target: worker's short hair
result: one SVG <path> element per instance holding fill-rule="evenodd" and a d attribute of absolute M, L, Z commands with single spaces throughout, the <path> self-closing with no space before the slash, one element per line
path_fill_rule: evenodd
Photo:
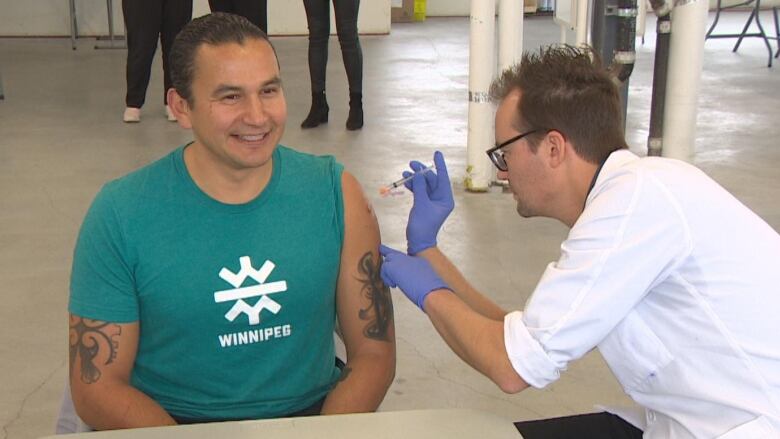
<path fill-rule="evenodd" d="M 603 163 L 611 152 L 626 147 L 623 125 L 623 108 L 617 86 L 609 72 L 603 67 L 597 54 L 590 48 L 578 48 L 568 45 L 556 45 L 541 49 L 535 53 L 524 52 L 521 62 L 505 70 L 491 86 L 490 94 L 493 101 L 501 101 L 516 89 L 522 93 L 513 125 L 516 130 L 522 132 L 538 129 L 538 133 L 528 136 L 529 144 L 534 152 L 542 139 L 549 130 L 556 130 L 571 142 L 577 154 L 587 161 L 598 164 Z"/>
<path fill-rule="evenodd" d="M 215 12 L 192 20 L 179 32 L 174 41 L 169 57 L 170 69 L 172 84 L 180 96 L 186 100 L 190 105 L 194 104 L 191 88 L 195 72 L 195 58 L 199 47 L 204 44 L 217 45 L 232 43 L 243 45 L 246 40 L 253 39 L 266 41 L 271 47 L 278 63 L 275 50 L 266 33 L 243 16 L 228 13 Z"/>

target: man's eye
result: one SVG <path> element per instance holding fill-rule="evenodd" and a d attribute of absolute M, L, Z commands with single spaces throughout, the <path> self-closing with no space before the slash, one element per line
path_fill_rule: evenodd
<path fill-rule="evenodd" d="M 236 101 L 241 97 L 237 94 L 229 94 L 231 95 L 226 95 L 222 97 L 222 100 L 224 101 L 231 102 Z"/>
<path fill-rule="evenodd" d="M 273 95 L 277 93 L 278 93 L 279 87 L 273 86 L 275 87 L 267 87 L 262 89 L 261 93 L 264 95 Z"/>

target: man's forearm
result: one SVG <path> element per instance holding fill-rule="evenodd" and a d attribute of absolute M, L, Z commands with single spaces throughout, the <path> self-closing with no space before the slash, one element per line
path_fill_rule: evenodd
<path fill-rule="evenodd" d="M 78 391 L 72 392 L 75 407 L 80 418 L 93 429 L 100 430 L 107 430 L 172 425 L 176 424 L 172 417 L 155 401 L 142 392 L 127 384 L 103 385 L 99 388 L 88 389 L 89 383 Z"/>
<path fill-rule="evenodd" d="M 529 385 L 516 373 L 509 360 L 504 343 L 503 320 L 494 320 L 476 312 L 459 298 L 447 290 L 438 290 L 428 295 L 425 300 L 425 309 L 435 328 L 450 347 L 458 356 L 478 371 L 492 380 L 506 393 L 515 393 L 524 389 Z"/>
<path fill-rule="evenodd" d="M 507 312 L 477 291 L 465 278 L 460 272 L 437 247 L 431 247 L 417 254 L 426 259 L 442 279 L 461 299 L 467 305 L 480 314 L 490 319 L 502 321 Z"/>
<path fill-rule="evenodd" d="M 363 412 L 372 412 L 376 410 L 382 401 L 394 377 L 394 359 L 381 354 L 364 354 L 357 356 L 353 359 L 349 359 L 337 384 L 327 397 L 322 409 L 322 414 L 358 413 Z"/>

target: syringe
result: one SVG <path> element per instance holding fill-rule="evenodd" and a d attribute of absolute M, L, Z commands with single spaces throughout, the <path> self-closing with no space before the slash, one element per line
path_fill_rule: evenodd
<path fill-rule="evenodd" d="M 406 177 L 402 178 L 383 187 L 379 189 L 380 196 L 386 196 L 391 193 L 392 190 L 397 188 L 403 185 L 407 182 L 411 180 L 415 175 L 427 172 L 435 169 L 435 164 L 425 167 L 418 171 Z"/>

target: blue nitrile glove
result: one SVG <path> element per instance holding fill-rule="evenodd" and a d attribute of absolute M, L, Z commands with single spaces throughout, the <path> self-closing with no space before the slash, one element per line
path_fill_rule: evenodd
<path fill-rule="evenodd" d="M 400 288 L 405 295 L 422 310 L 425 311 L 423 306 L 425 299 L 430 292 L 441 289 L 450 289 L 448 285 L 438 276 L 428 261 L 421 257 L 410 256 L 381 244 L 380 253 L 384 259 L 381 267 L 380 275 L 383 281 L 387 286 Z"/>
<path fill-rule="evenodd" d="M 408 253 L 414 255 L 428 248 L 436 246 L 438 231 L 454 207 L 454 201 L 450 181 L 442 152 L 436 151 L 434 155 L 434 162 L 436 169 L 422 173 L 418 172 L 425 167 L 422 163 L 415 161 L 410 162 L 410 166 L 416 173 L 413 179 L 405 183 L 406 187 L 414 193 L 414 203 L 410 212 L 406 230 Z M 402 176 L 407 177 L 414 174 L 406 170 Z"/>

